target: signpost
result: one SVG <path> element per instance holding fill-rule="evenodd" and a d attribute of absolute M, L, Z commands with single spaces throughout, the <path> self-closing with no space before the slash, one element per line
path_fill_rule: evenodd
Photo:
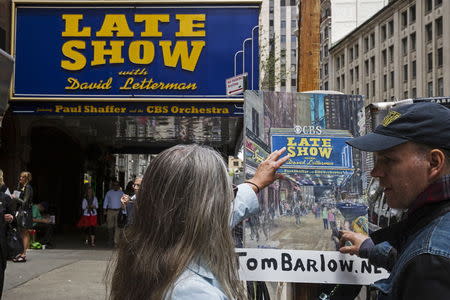
<path fill-rule="evenodd" d="M 236 76 L 226 79 L 226 95 L 235 95 L 242 94 L 246 88 L 246 85 L 247 73 L 243 73 L 245 74 L 240 74 Z"/>

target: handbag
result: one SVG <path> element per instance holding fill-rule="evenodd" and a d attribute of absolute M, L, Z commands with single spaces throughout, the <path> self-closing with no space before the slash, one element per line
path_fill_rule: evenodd
<path fill-rule="evenodd" d="M 121 209 L 118 214 L 117 217 L 117 226 L 120 228 L 124 228 L 127 224 L 127 214 L 123 211 L 125 210 Z"/>
<path fill-rule="evenodd" d="M 9 224 L 7 230 L 6 234 L 7 258 L 10 259 L 14 258 L 19 254 L 23 252 L 23 247 L 22 238 L 18 230 L 10 225 Z"/>
<path fill-rule="evenodd" d="M 16 213 L 16 217 L 17 223 L 20 228 L 25 228 L 29 229 L 32 228 L 33 224 L 32 212 L 31 210 L 19 209 Z"/>

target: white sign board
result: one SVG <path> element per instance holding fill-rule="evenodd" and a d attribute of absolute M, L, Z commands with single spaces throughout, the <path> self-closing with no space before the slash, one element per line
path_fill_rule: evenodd
<path fill-rule="evenodd" d="M 371 265 L 367 260 L 333 251 L 284 250 L 280 249 L 263 249 L 244 248 L 240 249 L 235 249 L 239 257 L 239 274 L 241 280 L 254 281 L 289 282 L 318 283 L 351 284 L 369 285 L 380 279 L 386 278 L 390 275 L 386 270 Z"/>
<path fill-rule="evenodd" d="M 245 73 L 226 79 L 226 95 L 235 95 L 243 93 L 245 89 L 245 79 L 247 75 L 247 73 Z"/>

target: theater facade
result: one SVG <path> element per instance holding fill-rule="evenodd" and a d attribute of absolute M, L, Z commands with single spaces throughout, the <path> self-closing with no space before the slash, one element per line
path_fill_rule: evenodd
<path fill-rule="evenodd" d="M 11 53 L 16 61 L 8 108 L 1 133 L 0 166 L 4 171 L 7 185 L 14 188 L 20 170 L 32 171 L 35 201 L 47 201 L 57 217 L 58 231 L 65 231 L 74 226 L 79 215 L 83 186 L 87 182 L 93 186 L 98 198 L 102 200 L 112 178 L 119 179 L 124 186 L 129 179 L 124 155 L 134 155 L 144 162 L 164 149 L 179 143 L 200 143 L 214 147 L 226 156 L 236 154 L 241 145 L 243 122 L 243 94 L 226 93 L 226 80 L 239 74 L 248 73 L 247 80 L 256 90 L 259 85 L 258 40 L 260 1 L 31 1 L 16 0 L 12 2 L 11 17 Z M 138 168 L 140 174 L 145 168 L 145 163 Z"/>

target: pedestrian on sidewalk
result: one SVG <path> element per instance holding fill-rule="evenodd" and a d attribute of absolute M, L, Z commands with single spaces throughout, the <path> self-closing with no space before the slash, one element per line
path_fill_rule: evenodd
<path fill-rule="evenodd" d="M 103 208 L 106 213 L 107 218 L 108 238 L 108 244 L 112 247 L 117 246 L 120 238 L 120 233 L 121 229 L 119 228 L 117 220 L 118 220 L 118 215 L 122 205 L 121 198 L 124 194 L 120 186 L 118 181 L 114 180 L 111 188 L 106 194 L 104 199 Z"/>
<path fill-rule="evenodd" d="M 7 250 L 7 238 L 6 240 L 7 232 L 7 228 L 8 228 L 7 224 L 12 222 L 14 218 L 13 217 L 11 207 L 11 198 L 3 192 L 0 192 L 0 300 L 2 297 L 3 288 L 4 280 L 4 275 L 7 263 L 7 259 L 8 255 Z"/>
<path fill-rule="evenodd" d="M 329 229 L 328 218 L 328 210 L 326 206 L 324 205 L 322 209 L 322 217 L 324 230 L 328 230 Z"/>
<path fill-rule="evenodd" d="M 95 229 L 97 226 L 97 218 L 98 200 L 94 195 L 93 188 L 89 185 L 86 189 L 85 196 L 82 202 L 82 209 L 83 213 L 76 227 L 83 228 L 85 235 L 85 245 L 89 245 L 95 248 Z"/>
<path fill-rule="evenodd" d="M 256 193 L 270 184 L 277 178 L 275 172 L 290 156 L 279 157 L 286 149 L 273 152 L 257 169 L 253 178 L 238 186 L 237 194 L 233 201 L 233 190 L 223 159 L 219 153 L 207 147 L 195 145 L 180 145 L 165 150 L 152 160 L 144 176 L 136 206 L 134 221 L 129 227 L 125 228 L 124 237 L 119 244 L 117 261 L 113 263 L 115 269 L 113 274 L 110 299 L 119 300 L 146 299 L 150 300 L 173 299 L 194 299 L 199 300 L 222 299 L 245 299 L 244 288 L 238 277 L 236 257 L 231 229 L 243 219 L 259 210 L 259 203 Z"/>
<path fill-rule="evenodd" d="M 26 262 L 26 252 L 30 245 L 30 231 L 33 225 L 32 218 L 33 190 L 32 185 L 31 187 L 32 174 L 27 171 L 20 172 L 19 181 L 17 188 L 11 196 L 15 202 L 13 206 L 17 208 L 17 226 L 21 234 L 23 243 L 23 252 L 14 258 L 13 257 L 13 262 Z"/>

